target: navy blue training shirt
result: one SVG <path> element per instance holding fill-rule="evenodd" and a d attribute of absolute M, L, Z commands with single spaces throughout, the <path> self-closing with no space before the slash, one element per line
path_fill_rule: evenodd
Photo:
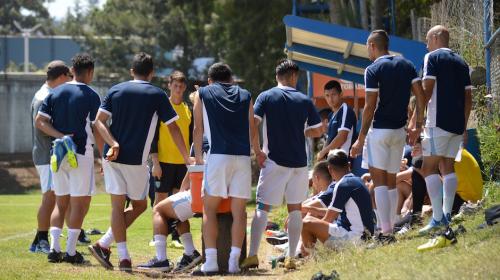
<path fill-rule="evenodd" d="M 401 56 L 385 55 L 378 58 L 370 65 L 365 69 L 365 90 L 367 95 L 371 92 L 378 92 L 378 102 L 373 121 L 373 128 L 388 129 L 397 129 L 401 128 L 406 124 L 407 118 L 407 110 L 409 101 L 411 94 L 411 85 L 420 80 L 413 64 L 408 60 Z"/>
<path fill-rule="evenodd" d="M 158 119 L 168 125 L 179 118 L 170 103 L 167 94 L 159 88 L 145 81 L 135 80 L 118 84 L 110 88 L 106 97 L 105 97 L 99 110 L 109 115 L 111 119 L 110 131 L 120 145 L 120 149 L 118 157 L 114 162 L 131 165 L 141 165 L 146 163 L 155 133 Z M 106 143 L 103 154 L 106 154 L 109 147 Z"/>
<path fill-rule="evenodd" d="M 333 181 L 324 192 L 321 193 L 317 198 L 325 208 L 329 206 L 331 204 L 334 188 L 335 190 L 336 183 L 337 182 Z"/>
<path fill-rule="evenodd" d="M 47 95 L 40 107 L 38 114 L 48 117 L 51 121 L 54 128 L 65 135 L 72 134 L 72 139 L 77 148 L 76 152 L 81 155 L 92 156 L 93 152 L 94 137 L 92 131 L 91 124 L 95 119 L 100 103 L 99 95 L 91 88 L 85 84 L 72 81 L 61 85 L 53 89 L 51 93 Z"/>
<path fill-rule="evenodd" d="M 347 174 L 338 182 L 333 192 L 332 201 L 328 208 L 340 213 L 340 219 L 336 220 L 339 225 L 348 230 L 360 233 L 364 232 L 365 227 L 372 233 L 374 232 L 374 223 L 372 207 L 370 195 L 367 189 L 360 178 L 355 176 L 352 174 Z"/>
<path fill-rule="evenodd" d="M 356 126 L 357 120 L 356 116 L 353 110 L 345 103 L 343 103 L 337 112 L 331 112 L 328 117 L 329 121 L 328 128 L 328 133 L 327 144 L 330 144 L 340 131 L 344 130 L 348 132 L 348 136 L 344 144 L 340 148 L 348 154 L 350 149 L 354 134 Z"/>
<path fill-rule="evenodd" d="M 236 85 L 216 82 L 212 84 L 198 89 L 199 95 L 203 105 L 204 125 L 204 132 L 209 142 L 210 150 L 210 154 L 216 154 L 237 155 L 250 156 L 249 121 L 249 111 L 251 100 L 251 94 L 246 90 Z"/>
<path fill-rule="evenodd" d="M 304 133 L 305 129 L 314 128 L 318 127 L 322 125 L 319 115 L 309 97 L 294 88 L 281 86 L 275 87 L 261 93 L 256 100 L 254 107 L 254 115 L 263 121 L 263 151 L 268 154 L 268 157 L 279 165 L 292 168 L 305 167 L 307 164 L 307 159 L 305 147 L 305 137 Z"/>
<path fill-rule="evenodd" d="M 469 68 L 461 56 L 447 48 L 440 48 L 425 55 L 424 60 L 423 79 L 434 79 L 435 83 L 432 96 L 428 104 L 426 127 L 438 127 L 446 131 L 456 134 L 463 134 L 465 127 L 465 90 L 472 88 L 469 72 Z"/>

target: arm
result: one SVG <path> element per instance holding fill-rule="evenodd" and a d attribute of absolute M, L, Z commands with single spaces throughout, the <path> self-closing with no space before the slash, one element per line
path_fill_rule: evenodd
<path fill-rule="evenodd" d="M 180 190 L 178 191 L 186 191 L 190 189 L 190 183 L 189 172 L 187 172 L 181 184 Z"/>
<path fill-rule="evenodd" d="M 190 161 L 186 146 L 181 132 L 176 122 L 170 122 L 172 123 L 168 124 L 168 128 L 173 140 L 180 152 L 183 157 L 184 161 L 188 166 L 190 162 Z"/>
<path fill-rule="evenodd" d="M 426 96 L 423 89 L 421 81 L 417 81 L 412 84 L 412 92 L 416 98 L 416 107 L 411 118 L 409 128 L 408 126 L 409 132 L 409 139 L 410 145 L 414 145 L 417 138 L 421 135 L 422 130 L 426 100 Z"/>
<path fill-rule="evenodd" d="M 332 223 L 337 219 L 339 215 L 339 212 L 337 212 L 331 209 L 328 209 L 326 212 L 326 213 L 322 220 L 327 221 L 325 222 Z"/>
<path fill-rule="evenodd" d="M 353 145 L 351 149 L 351 156 L 356 157 L 361 154 L 364 144 L 368 131 L 372 123 L 375 111 L 377 101 L 378 97 L 378 91 L 376 92 L 366 92 L 365 106 L 364 107 L 362 117 L 362 125 L 360 133 L 357 140 Z"/>
<path fill-rule="evenodd" d="M 196 92 L 194 104 L 194 110 L 193 114 L 194 120 L 193 141 L 195 154 L 195 158 L 196 164 L 200 164 L 200 165 L 204 164 L 203 159 L 202 153 L 203 131 L 203 115 L 202 102 L 198 92 Z"/>
<path fill-rule="evenodd" d="M 469 119 L 472 106 L 472 92 L 470 88 L 467 88 L 465 91 L 465 104 L 464 108 L 465 112 L 464 113 L 465 117 L 464 128 L 464 138 L 463 145 L 465 146 L 467 143 L 467 131 L 468 121 Z"/>
<path fill-rule="evenodd" d="M 35 123 L 35 127 L 45 133 L 46 135 L 51 136 L 55 138 L 61 138 L 65 135 L 64 134 L 55 129 L 52 125 L 49 117 L 42 115 L 40 113 L 36 115 Z"/>
<path fill-rule="evenodd" d="M 316 126 L 306 128 L 305 133 L 304 133 L 306 137 L 317 138 L 322 136 L 324 132 L 324 128 L 322 124 L 323 123 L 319 123 L 319 126 L 316 127 Z"/>
<path fill-rule="evenodd" d="M 410 168 L 406 170 L 401 172 L 398 172 L 396 176 L 396 184 L 402 181 L 411 180 L 411 175 L 413 171 L 413 168 Z"/>
<path fill-rule="evenodd" d="M 251 143 L 252 143 L 253 150 L 255 154 L 257 162 L 260 168 L 264 168 L 265 167 L 264 163 L 267 158 L 267 156 L 261 149 L 260 145 L 259 132 L 258 127 L 260 123 L 260 118 L 256 117 L 255 116 L 252 102 L 251 102 L 249 107 L 249 118 Z"/>
<path fill-rule="evenodd" d="M 340 148 L 346 142 L 348 137 L 349 131 L 345 130 L 340 130 L 335 138 L 325 147 L 318 153 L 317 160 L 321 160 L 328 154 L 330 150 Z"/>
<path fill-rule="evenodd" d="M 96 119 L 93 126 L 94 131 L 97 131 L 100 136 L 104 142 L 111 146 L 106 155 L 106 160 L 111 161 L 116 160 L 118 156 L 119 150 L 119 144 L 112 135 L 107 124 L 107 120 L 109 119 L 109 115 L 103 111 L 99 110 L 97 114 Z"/>

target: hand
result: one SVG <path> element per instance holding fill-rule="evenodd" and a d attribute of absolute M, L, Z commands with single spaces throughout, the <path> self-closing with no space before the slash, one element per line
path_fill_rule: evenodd
<path fill-rule="evenodd" d="M 355 158 L 362 153 L 363 148 L 364 144 L 364 139 L 357 138 L 359 139 L 352 145 L 351 149 L 350 154 L 352 158 Z"/>
<path fill-rule="evenodd" d="M 186 161 L 185 159 L 185 163 L 188 167 L 190 165 L 194 165 L 195 163 L 195 158 L 193 157 L 188 157 Z"/>
<path fill-rule="evenodd" d="M 416 141 L 420 136 L 422 132 L 422 128 L 420 127 L 421 128 L 416 128 L 408 129 L 408 143 L 410 146 L 414 146 L 416 142 Z"/>
<path fill-rule="evenodd" d="M 162 170 L 160 165 L 158 164 L 160 163 L 154 163 L 152 169 L 152 176 L 158 179 L 158 180 L 161 179 L 162 175 Z"/>
<path fill-rule="evenodd" d="M 195 161 L 194 164 L 199 165 L 203 165 L 205 164 L 203 159 L 200 155 L 199 157 L 195 157 Z"/>
<path fill-rule="evenodd" d="M 101 158 L 98 158 L 97 161 L 97 163 L 99 167 L 99 172 L 102 177 L 104 175 L 103 171 L 102 162 Z"/>
<path fill-rule="evenodd" d="M 260 168 L 265 168 L 265 163 L 264 165 L 266 158 L 267 160 L 267 155 L 263 152 L 262 151 L 258 151 L 256 154 L 256 159 L 257 163 Z"/>
<path fill-rule="evenodd" d="M 106 154 L 106 155 L 105 159 L 109 161 L 113 161 L 117 159 L 119 152 L 119 145 L 120 144 L 116 143 L 115 144 L 111 146 Z"/>
<path fill-rule="evenodd" d="M 317 155 L 317 160 L 320 161 L 324 160 L 325 157 L 327 153 L 326 150 L 322 149 Z"/>

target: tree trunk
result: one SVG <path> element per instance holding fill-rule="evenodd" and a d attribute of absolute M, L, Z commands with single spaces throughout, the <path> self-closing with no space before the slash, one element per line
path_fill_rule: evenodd
<path fill-rule="evenodd" d="M 344 24 L 342 15 L 341 14 L 342 9 L 341 6 L 340 0 L 330 0 L 330 19 L 331 23 L 338 24 Z"/>
<path fill-rule="evenodd" d="M 366 0 L 359 0 L 360 8 L 361 26 L 363 29 L 367 30 L 369 29 L 368 18 L 368 12 Z"/>
<path fill-rule="evenodd" d="M 383 24 L 382 19 L 384 10 L 384 6 L 385 0 L 371 0 L 371 29 L 374 30 L 379 29 L 383 29 Z"/>

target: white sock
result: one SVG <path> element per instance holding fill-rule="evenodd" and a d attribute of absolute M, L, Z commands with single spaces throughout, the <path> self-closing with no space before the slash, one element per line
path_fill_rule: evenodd
<path fill-rule="evenodd" d="M 206 261 L 205 262 L 201 267 L 201 271 L 205 272 L 209 272 L 218 271 L 219 269 L 217 259 L 217 249 L 213 248 L 209 248 L 205 249 L 205 257 Z"/>
<path fill-rule="evenodd" d="M 159 235 L 154 235 L 155 246 L 156 250 L 156 256 L 158 261 L 163 261 L 167 259 L 166 244 L 166 237 L 167 236 L 158 234 Z"/>
<path fill-rule="evenodd" d="M 289 243 L 288 252 L 288 256 L 293 257 L 295 256 L 295 254 L 299 240 L 300 240 L 303 223 L 302 222 L 302 215 L 301 211 L 297 210 L 288 213 L 288 233 Z"/>
<path fill-rule="evenodd" d="M 184 247 L 184 252 L 186 255 L 190 256 L 194 253 L 195 249 L 193 242 L 192 235 L 190 232 L 186 232 L 179 237 Z"/>
<path fill-rule="evenodd" d="M 122 242 L 120 242 L 116 243 L 119 259 L 120 260 L 128 259 L 129 260 L 131 259 L 129 255 L 129 253 L 127 247 L 126 241 Z"/>
<path fill-rule="evenodd" d="M 248 256 L 253 256 L 257 255 L 257 254 L 263 233 L 267 225 L 268 216 L 268 212 L 265 211 L 260 209 L 256 209 L 255 214 L 252 220 L 251 229 L 251 234 L 250 247 Z"/>
<path fill-rule="evenodd" d="M 380 220 L 380 224 L 382 233 L 387 234 L 392 233 L 392 229 L 390 211 L 390 201 L 389 194 L 387 186 L 379 186 L 374 188 L 375 199 Z"/>
<path fill-rule="evenodd" d="M 109 227 L 105 234 L 100 238 L 98 242 L 100 246 L 105 248 L 109 248 L 114 241 L 114 238 L 111 227 Z"/>
<path fill-rule="evenodd" d="M 398 192 L 396 188 L 389 190 L 388 191 L 390 203 L 390 212 L 391 222 L 392 228 L 397 220 L 396 218 L 397 214 L 398 195 Z"/>
<path fill-rule="evenodd" d="M 451 173 L 449 174 L 444 176 L 443 179 L 443 211 L 445 215 L 450 214 L 452 210 L 457 187 L 457 178 L 455 173 Z"/>
<path fill-rule="evenodd" d="M 49 231 L 50 233 L 51 240 L 50 241 L 50 248 L 51 250 L 55 250 L 57 252 L 61 252 L 60 243 L 60 235 L 62 231 L 62 229 L 57 227 L 50 227 Z"/>
<path fill-rule="evenodd" d="M 303 244 L 301 239 L 299 239 L 299 242 L 298 242 L 294 257 L 298 256 L 301 252 L 302 244 Z"/>
<path fill-rule="evenodd" d="M 373 209 L 374 213 L 375 213 L 376 221 L 376 229 L 381 229 L 381 224 L 379 215 L 377 209 Z"/>
<path fill-rule="evenodd" d="M 436 174 L 433 174 L 426 177 L 425 178 L 428 194 L 430 198 L 433 212 L 433 216 L 434 220 L 439 221 L 443 218 L 443 211 L 442 206 L 443 198 L 442 185 L 441 181 L 440 176 Z"/>
<path fill-rule="evenodd" d="M 81 229 L 68 229 L 68 235 L 66 247 L 67 253 L 70 256 L 74 256 L 76 253 L 76 247 L 79 235 L 81 231 Z"/>
<path fill-rule="evenodd" d="M 240 248 L 233 246 L 231 248 L 229 260 L 228 265 L 228 272 L 231 273 L 237 273 L 240 271 L 239 264 L 239 260 L 241 253 L 241 248 Z"/>

